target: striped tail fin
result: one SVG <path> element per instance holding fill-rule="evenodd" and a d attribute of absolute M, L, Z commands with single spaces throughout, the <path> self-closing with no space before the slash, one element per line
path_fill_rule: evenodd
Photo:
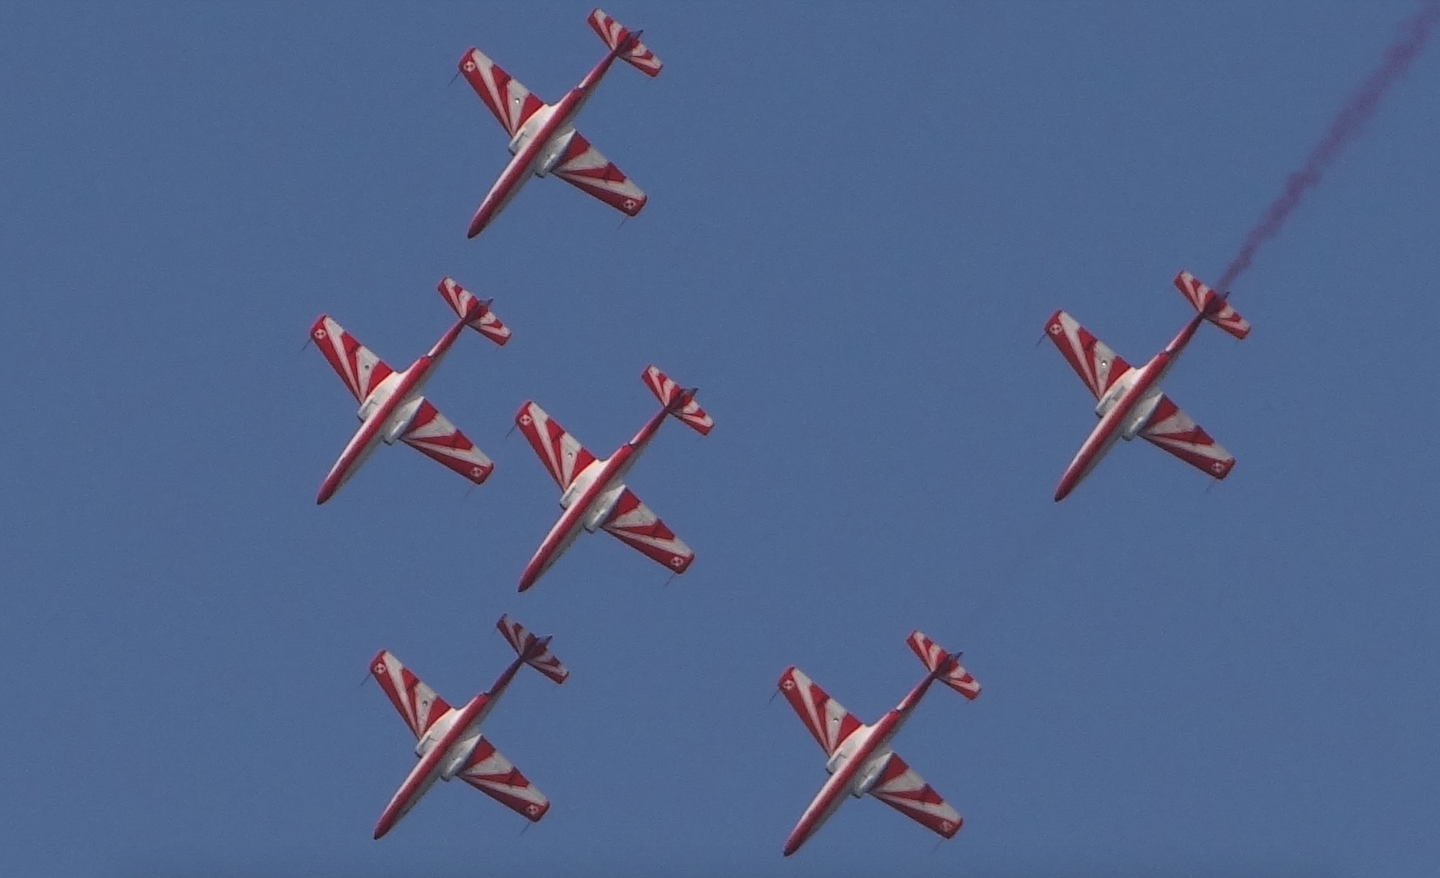
<path fill-rule="evenodd" d="M 556 683 L 561 684 L 568 678 L 569 671 L 549 649 L 550 637 L 541 638 L 529 632 L 522 625 L 504 614 L 497 622 L 498 630 L 526 663 Z"/>
<path fill-rule="evenodd" d="M 501 322 L 490 309 L 488 300 L 480 300 L 450 277 L 443 277 L 437 288 L 442 296 L 460 318 L 466 319 L 466 324 L 498 345 L 503 346 L 510 339 L 511 330 Z"/>
<path fill-rule="evenodd" d="M 950 654 L 920 631 L 916 630 L 908 638 L 907 643 L 935 678 L 972 701 L 980 694 L 981 686 L 959 662 L 959 654 Z"/>
<path fill-rule="evenodd" d="M 1205 319 L 1238 339 L 1244 339 L 1250 332 L 1251 324 L 1237 313 L 1225 298 L 1186 271 L 1181 271 L 1174 280 L 1174 284 L 1193 306 Z"/>
<path fill-rule="evenodd" d="M 658 76 L 663 64 L 648 47 L 639 41 L 640 32 L 631 32 L 600 9 L 595 8 L 589 18 L 590 25 L 612 51 L 617 51 L 619 58 L 652 78 Z"/>

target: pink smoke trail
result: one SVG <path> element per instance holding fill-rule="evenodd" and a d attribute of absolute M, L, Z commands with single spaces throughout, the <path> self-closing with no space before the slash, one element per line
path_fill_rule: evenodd
<path fill-rule="evenodd" d="M 1433 28 L 1440 20 L 1440 0 L 1429 0 L 1416 14 L 1401 25 L 1399 38 L 1387 49 L 1382 65 L 1373 72 L 1335 118 L 1325 135 L 1309 156 L 1302 169 L 1289 177 L 1282 193 L 1269 207 L 1257 225 L 1249 232 L 1239 252 L 1226 269 L 1215 288 L 1228 293 L 1233 282 L 1248 269 L 1258 248 L 1277 234 L 1307 190 L 1317 185 L 1321 177 L 1346 146 L 1359 135 L 1389 88 L 1404 74 L 1423 48 Z"/>

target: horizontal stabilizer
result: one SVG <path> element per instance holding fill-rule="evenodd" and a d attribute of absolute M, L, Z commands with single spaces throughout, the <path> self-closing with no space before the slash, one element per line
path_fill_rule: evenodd
<path fill-rule="evenodd" d="M 618 57 L 652 78 L 658 76 L 664 64 L 639 39 L 639 32 L 633 33 L 600 9 L 595 8 L 589 18 L 590 25 L 611 50 L 619 52 Z"/>
<path fill-rule="evenodd" d="M 445 277 L 439 282 L 438 291 L 459 317 L 466 320 L 466 324 L 498 345 L 504 346 L 511 336 L 511 330 L 501 322 L 490 309 L 490 302 L 479 299 L 451 278 Z"/>
<path fill-rule="evenodd" d="M 567 679 L 569 671 L 549 649 L 550 637 L 541 638 L 529 632 L 521 625 L 505 614 L 497 622 L 497 628 L 507 641 L 526 663 L 556 683 L 561 684 Z"/>
<path fill-rule="evenodd" d="M 1251 324 L 1237 313 L 1224 297 L 1200 281 L 1187 271 L 1181 271 L 1174 280 L 1174 284 L 1193 306 L 1207 320 L 1238 339 L 1244 339 L 1250 332 Z"/>
<path fill-rule="evenodd" d="M 909 645 L 931 673 L 942 683 L 971 700 L 977 699 L 982 687 L 965 669 L 959 662 L 959 654 L 950 654 L 920 631 L 916 630 L 912 632 L 907 641 Z"/>
<path fill-rule="evenodd" d="M 713 419 L 698 405 L 694 398 L 696 389 L 683 389 L 653 365 L 649 365 L 642 374 L 642 378 L 668 412 L 702 435 L 708 435 L 714 425 Z"/>

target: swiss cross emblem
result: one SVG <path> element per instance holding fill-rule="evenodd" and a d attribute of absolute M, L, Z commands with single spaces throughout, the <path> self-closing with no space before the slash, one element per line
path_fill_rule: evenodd
<path fill-rule="evenodd" d="M 684 562 L 682 558 L 676 557 L 672 557 L 670 561 L 671 566 L 678 568 L 682 566 Z"/>
<path fill-rule="evenodd" d="M 1212 462 L 1211 466 L 1212 472 L 1219 473 L 1224 469 L 1223 462 L 1217 461 L 1213 463 Z"/>
<path fill-rule="evenodd" d="M 472 478 L 480 478 L 483 474 L 483 470 L 478 466 L 472 466 L 470 473 Z"/>
<path fill-rule="evenodd" d="M 941 820 L 940 825 L 942 832 L 947 833 L 951 832 L 953 828 L 953 824 L 947 820 Z"/>
<path fill-rule="evenodd" d="M 532 417 L 528 414 L 522 414 L 519 419 L 519 423 L 523 426 L 529 426 L 532 422 Z"/>
<path fill-rule="evenodd" d="M 539 810 L 538 806 L 532 803 L 526 807 L 526 811 L 529 815 L 533 816 L 538 814 Z"/>
<path fill-rule="evenodd" d="M 322 340 L 326 338 L 327 333 L 323 328 L 314 330 L 314 338 L 318 340 Z"/>
<path fill-rule="evenodd" d="M 637 203 L 634 199 L 628 198 L 624 200 L 623 205 L 626 210 L 634 210 Z"/>
<path fill-rule="evenodd" d="M 1062 331 L 1062 327 L 1058 323 L 1050 324 L 1049 330 L 1052 335 L 1059 335 Z"/>
<path fill-rule="evenodd" d="M 382 674 L 386 672 L 386 667 L 383 662 L 377 662 L 373 669 L 376 674 Z"/>
<path fill-rule="evenodd" d="M 782 688 L 787 691 L 793 690 L 795 684 L 793 680 L 787 678 L 782 684 Z"/>
<path fill-rule="evenodd" d="M 476 66 L 473 60 L 467 60 L 463 66 L 464 70 L 467 72 L 473 72 L 476 70 Z"/>

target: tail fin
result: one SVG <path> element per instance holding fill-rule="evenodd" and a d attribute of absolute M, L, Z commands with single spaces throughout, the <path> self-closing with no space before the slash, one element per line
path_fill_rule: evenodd
<path fill-rule="evenodd" d="M 503 346 L 510 338 L 511 330 L 499 320 L 489 308 L 489 301 L 480 300 L 449 277 L 444 277 L 438 285 L 439 292 L 460 318 L 466 318 L 466 324 L 497 344 Z"/>
<path fill-rule="evenodd" d="M 560 685 L 568 678 L 569 671 L 549 649 L 550 637 L 540 638 L 529 632 L 521 625 L 506 615 L 502 615 L 497 624 L 497 628 L 525 663 Z"/>
<path fill-rule="evenodd" d="M 639 41 L 640 32 L 631 32 L 600 9 L 595 8 L 589 18 L 590 25 L 612 51 L 617 51 L 617 56 L 652 78 L 658 75 L 663 65 L 650 49 Z"/>
<path fill-rule="evenodd" d="M 916 630 L 912 632 L 908 639 L 908 644 L 932 674 L 941 682 L 972 701 L 980 694 L 981 686 L 965 669 L 959 662 L 959 654 L 950 654 L 920 631 Z"/>
<path fill-rule="evenodd" d="M 696 389 L 683 389 L 653 365 L 649 365 L 642 374 L 642 379 L 671 414 L 702 435 L 707 435 L 713 429 L 714 421 L 694 400 Z"/>
<path fill-rule="evenodd" d="M 1200 281 L 1187 271 L 1181 271 L 1174 280 L 1175 286 L 1207 320 L 1238 339 L 1244 339 L 1250 331 L 1252 325 L 1237 313 L 1224 297 Z"/>

